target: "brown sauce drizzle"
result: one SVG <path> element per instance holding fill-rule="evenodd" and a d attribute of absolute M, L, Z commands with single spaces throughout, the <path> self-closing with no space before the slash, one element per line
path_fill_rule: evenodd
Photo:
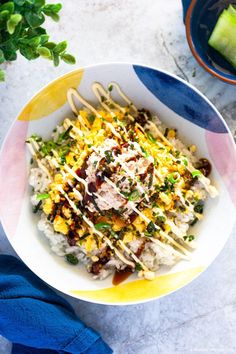
<path fill-rule="evenodd" d="M 134 273 L 128 268 L 125 269 L 120 271 L 116 271 L 114 274 L 112 282 L 112 284 L 116 286 L 117 285 L 118 285 L 124 281 L 132 274 Z"/>

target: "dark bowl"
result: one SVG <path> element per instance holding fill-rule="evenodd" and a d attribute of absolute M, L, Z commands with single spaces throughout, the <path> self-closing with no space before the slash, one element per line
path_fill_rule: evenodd
<path fill-rule="evenodd" d="M 201 66 L 202 66 L 211 74 L 227 83 L 236 84 L 236 70 L 216 51 L 208 45 L 208 40 L 222 11 L 231 4 L 236 5 L 236 0 L 182 0 L 186 12 L 185 14 L 186 34 L 189 46 L 194 56 Z"/>

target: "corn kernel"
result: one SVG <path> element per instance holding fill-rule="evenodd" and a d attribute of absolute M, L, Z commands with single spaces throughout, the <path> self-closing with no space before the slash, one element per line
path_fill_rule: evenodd
<path fill-rule="evenodd" d="M 123 240 L 123 242 L 126 243 L 128 243 L 134 240 L 135 238 L 134 234 L 132 232 L 128 232 L 124 235 Z"/>
<path fill-rule="evenodd" d="M 75 157 L 74 153 L 70 152 L 66 155 L 66 163 L 73 166 L 75 164 L 74 155 Z"/>
<path fill-rule="evenodd" d="M 61 174 L 56 174 L 54 178 L 54 182 L 57 184 L 59 184 L 63 183 L 63 178 Z"/>
<path fill-rule="evenodd" d="M 43 205 L 43 210 L 46 215 L 48 215 L 52 212 L 53 208 L 53 203 L 51 199 L 52 198 L 47 198 L 49 199 L 46 199 Z"/>
<path fill-rule="evenodd" d="M 196 145 L 191 145 L 189 148 L 189 150 L 190 152 L 195 153 L 197 149 Z"/>
<path fill-rule="evenodd" d="M 145 223 L 144 223 L 142 218 L 139 215 L 133 222 L 133 224 L 137 231 L 142 232 L 146 229 L 146 227 Z"/>
<path fill-rule="evenodd" d="M 66 222 L 61 216 L 57 215 L 54 220 L 54 230 L 57 232 L 59 232 L 65 235 L 68 233 L 69 229 L 67 224 L 66 223 Z"/>
<path fill-rule="evenodd" d="M 152 220 L 153 218 L 153 213 L 151 209 L 147 208 L 143 210 L 142 213 L 148 218 Z"/>
<path fill-rule="evenodd" d="M 174 138 L 176 135 L 176 133 L 174 129 L 171 129 L 168 131 L 167 138 Z"/>
<path fill-rule="evenodd" d="M 66 218 L 70 218 L 71 216 L 71 210 L 63 205 L 62 210 L 63 213 Z"/>
<path fill-rule="evenodd" d="M 97 245 L 95 240 L 93 236 L 91 236 L 93 235 L 89 236 L 86 238 L 85 245 L 85 249 L 89 252 L 93 251 L 93 250 L 97 249 Z"/>
<path fill-rule="evenodd" d="M 118 218 L 117 218 L 114 223 L 113 228 L 114 231 L 120 231 L 125 225 L 125 223 L 122 219 Z"/>
<path fill-rule="evenodd" d="M 99 258 L 96 256 L 92 256 L 91 259 L 94 263 L 95 262 L 99 261 Z"/>
<path fill-rule="evenodd" d="M 163 204 L 169 205 L 171 202 L 171 198 L 163 192 L 162 191 L 159 195 L 159 198 L 165 203 Z"/>

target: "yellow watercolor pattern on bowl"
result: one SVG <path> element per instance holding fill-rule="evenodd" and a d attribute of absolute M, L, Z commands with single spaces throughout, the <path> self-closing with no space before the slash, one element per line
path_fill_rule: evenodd
<path fill-rule="evenodd" d="M 205 266 L 200 266 L 179 272 L 160 276 L 156 277 L 153 281 L 144 280 L 137 280 L 108 288 L 96 290 L 72 290 L 69 292 L 73 295 L 77 295 L 81 298 L 85 298 L 89 300 L 99 301 L 112 304 L 113 303 L 125 303 L 143 301 L 160 297 L 178 289 L 182 287 L 188 283 L 192 280 L 198 275 L 205 270 Z"/>
<path fill-rule="evenodd" d="M 36 94 L 30 102 L 26 106 L 19 115 L 18 120 L 26 121 L 30 121 L 39 119 L 48 116 L 57 110 L 65 104 L 67 100 L 67 90 L 71 87 L 78 87 L 82 79 L 84 70 L 82 69 L 78 69 L 59 78 L 54 81 L 41 90 L 38 94 Z"/>

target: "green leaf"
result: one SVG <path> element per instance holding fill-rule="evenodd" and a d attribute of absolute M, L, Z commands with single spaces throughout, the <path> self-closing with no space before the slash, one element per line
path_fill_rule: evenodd
<path fill-rule="evenodd" d="M 0 64 L 2 64 L 5 60 L 4 53 L 0 48 Z"/>
<path fill-rule="evenodd" d="M 6 3 L 1 5 L 0 8 L 0 12 L 7 10 L 5 11 L 8 11 L 11 15 L 14 11 L 14 4 L 11 0 L 11 2 L 6 2 Z"/>
<path fill-rule="evenodd" d="M 49 35 L 45 34 L 44 34 L 40 36 L 40 44 L 43 45 L 47 43 L 49 39 Z"/>
<path fill-rule="evenodd" d="M 47 4 L 42 8 L 42 12 L 47 16 L 51 17 L 55 22 L 58 22 L 60 18 L 58 14 L 59 11 L 61 10 L 62 6 L 61 4 Z"/>
<path fill-rule="evenodd" d="M 34 7 L 40 9 L 45 5 L 45 0 L 34 0 Z"/>
<path fill-rule="evenodd" d="M 62 41 L 64 42 L 61 42 L 55 46 L 55 49 L 54 47 L 53 52 L 58 54 L 64 52 L 66 50 L 67 46 L 67 42 L 66 41 Z"/>
<path fill-rule="evenodd" d="M 56 66 L 58 66 L 60 61 L 59 56 L 57 53 L 53 53 L 53 60 L 54 66 L 58 67 Z"/>
<path fill-rule="evenodd" d="M 7 20 L 10 16 L 10 15 L 9 11 L 5 10 L 3 11 L 1 11 L 0 14 L 0 22 L 2 22 L 2 24 L 4 23 L 3 22 Z M 4 28 L 5 28 L 5 22 L 4 25 L 1 27 Z"/>
<path fill-rule="evenodd" d="M 75 58 L 71 55 L 65 52 L 67 47 L 66 40 L 57 44 L 53 42 L 49 42 L 49 36 L 44 28 L 41 27 L 45 20 L 45 16 L 50 16 L 53 20 L 58 21 L 59 19 L 59 13 L 62 7 L 61 3 L 53 4 L 47 4 L 45 0 L 0 0 L 0 64 L 6 61 L 12 61 L 17 59 L 17 54 L 18 50 L 27 60 L 33 60 L 41 56 L 53 60 L 55 66 L 58 66 L 61 58 L 67 63 L 71 64 L 75 64 Z M 1 69 L 1 81 L 4 77 L 4 73 Z"/>
<path fill-rule="evenodd" d="M 39 55 L 45 58 L 50 59 L 52 58 L 51 52 L 48 48 L 44 47 L 38 47 L 37 50 L 38 54 L 41 54 Z"/>
<path fill-rule="evenodd" d="M 5 79 L 5 74 L 3 70 L 1 68 L 0 71 L 0 82 L 4 81 Z"/>
<path fill-rule="evenodd" d="M 20 47 L 20 52 L 25 58 L 29 60 L 33 60 L 39 57 L 39 55 L 32 47 L 28 46 L 24 46 Z"/>
<path fill-rule="evenodd" d="M 26 44 L 27 44 L 31 47 L 38 47 L 39 45 L 40 43 L 41 45 L 41 38 L 40 36 L 36 36 L 36 37 L 31 38 L 28 40 L 27 40 Z"/>
<path fill-rule="evenodd" d="M 5 51 L 4 49 L 4 54 L 6 61 L 13 61 L 17 59 L 17 55 L 16 51 L 14 51 L 10 49 L 8 50 L 7 48 Z"/>
<path fill-rule="evenodd" d="M 44 44 L 44 46 L 51 50 L 52 50 L 56 47 L 56 43 L 52 42 L 48 42 Z"/>
<path fill-rule="evenodd" d="M 75 64 L 76 62 L 76 61 L 75 57 L 70 54 L 66 54 L 68 53 L 64 54 L 61 56 L 61 58 L 65 63 L 70 64 Z"/>
<path fill-rule="evenodd" d="M 9 34 L 13 34 L 15 30 L 16 27 L 22 19 L 22 16 L 19 14 L 14 14 L 12 15 L 11 15 L 9 20 L 7 22 L 7 29 L 9 33 Z"/>
<path fill-rule="evenodd" d="M 43 22 L 44 24 L 45 19 L 44 15 L 40 13 L 41 14 L 36 13 L 32 11 L 29 11 L 25 13 L 25 18 L 28 23 L 30 27 L 35 28 L 39 27 Z"/>
<path fill-rule="evenodd" d="M 60 20 L 60 16 L 58 14 L 54 13 L 49 13 L 51 14 L 47 14 L 47 16 L 51 17 L 53 21 L 58 22 Z"/>
<path fill-rule="evenodd" d="M 62 8 L 62 4 L 58 3 L 56 4 L 48 4 L 43 7 L 42 11 L 47 15 L 52 14 L 50 13 L 55 13 L 55 14 L 59 12 Z"/>
<path fill-rule="evenodd" d="M 19 6 L 23 6 L 25 4 L 26 0 L 14 0 L 14 3 Z"/>
<path fill-rule="evenodd" d="M 24 33 L 27 38 L 32 37 L 40 35 L 40 36 L 43 35 L 47 34 L 45 29 L 41 27 L 35 28 L 33 28 L 29 27 L 26 33 Z"/>

